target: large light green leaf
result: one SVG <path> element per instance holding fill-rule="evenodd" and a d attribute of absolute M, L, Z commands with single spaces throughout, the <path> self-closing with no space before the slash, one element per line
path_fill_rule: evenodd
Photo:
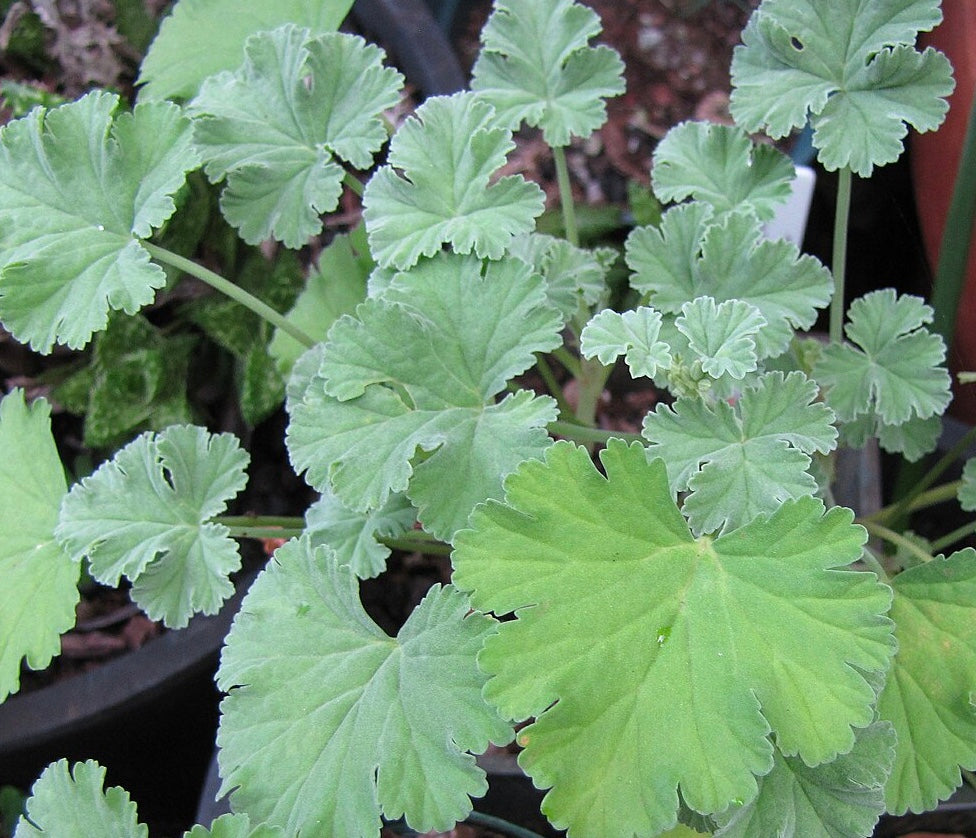
<path fill-rule="evenodd" d="M 770 241 L 763 237 L 759 222 L 751 212 L 736 209 L 714 223 L 712 211 L 708 204 L 694 203 L 673 208 L 664 215 L 660 228 L 644 227 L 633 230 L 626 243 L 626 259 L 634 274 L 630 280 L 633 287 L 647 295 L 647 302 L 664 313 L 680 314 L 683 304 L 704 296 L 711 297 L 717 302 L 738 299 L 753 305 L 767 322 L 755 338 L 758 359 L 778 356 L 786 350 L 797 329 L 807 329 L 814 324 L 819 309 L 829 303 L 834 284 L 829 271 L 812 256 L 800 254 L 796 246 L 786 240 Z"/>
<path fill-rule="evenodd" d="M 918 131 L 930 131 L 940 126 L 948 106 L 944 99 L 953 91 L 951 68 L 946 57 L 930 48 L 920 53 L 913 47 L 918 33 L 933 28 L 941 18 L 938 0 L 887 0 L 880 2 L 841 0 L 832 1 L 827 15 L 821 0 L 764 0 L 742 34 L 743 44 L 733 51 L 731 112 L 737 123 L 750 132 L 763 129 L 776 139 L 811 122 L 819 160 L 829 171 L 847 166 L 862 176 L 869 177 L 874 166 L 893 162 L 901 155 L 908 122 Z"/>
<path fill-rule="evenodd" d="M 665 203 L 683 201 L 689 197 L 707 203 L 719 214 L 738 208 L 752 209 L 761 220 L 771 220 L 777 206 L 789 198 L 795 170 L 788 157 L 769 144 L 754 144 L 742 129 L 708 122 L 684 122 L 672 128 L 655 148 L 651 174 L 655 195 Z"/>
<path fill-rule="evenodd" d="M 423 256 L 434 256 L 448 242 L 456 253 L 499 259 L 514 236 L 531 232 L 545 205 L 542 190 L 519 175 L 507 175 L 491 182 L 492 176 L 506 161 L 506 154 L 514 147 L 509 130 L 497 127 L 492 108 L 469 92 L 428 99 L 399 129 L 390 142 L 387 165 L 379 169 L 366 186 L 363 198 L 365 220 L 374 259 L 383 267 L 409 268 Z"/>
<path fill-rule="evenodd" d="M 148 838 L 148 827 L 138 822 L 136 806 L 125 790 L 119 787 L 104 788 L 106 770 L 93 760 L 76 763 L 69 769 L 68 760 L 62 759 L 46 767 L 32 789 L 32 795 L 27 802 L 27 815 L 18 822 L 13 838 L 41 838 L 55 835 L 61 838 Z"/>
<path fill-rule="evenodd" d="M 352 0 L 278 0 L 258 4 L 250 0 L 179 0 L 163 23 L 140 67 L 141 98 L 162 99 L 188 99 L 195 95 L 204 79 L 218 72 L 237 68 L 244 59 L 244 43 L 250 35 L 291 23 L 309 28 L 315 34 L 336 31 L 352 5 Z"/>
<path fill-rule="evenodd" d="M 366 511 L 383 505 L 391 493 L 405 491 L 418 508 L 420 521 L 435 536 L 449 541 L 477 502 L 501 495 L 501 480 L 524 459 L 540 455 L 550 441 L 543 427 L 555 418 L 554 401 L 521 390 L 496 403 L 495 398 L 509 379 L 533 365 L 535 352 L 550 350 L 559 344 L 560 315 L 546 304 L 544 282 L 520 259 L 483 264 L 474 258 L 447 254 L 397 276 L 380 297 L 366 299 L 354 317 L 341 317 L 330 330 L 318 373 L 308 385 L 302 402 L 293 404 L 287 440 L 293 463 L 317 489 L 329 485 L 338 498 L 353 510 Z"/>
<path fill-rule="evenodd" d="M 50 429 L 50 407 L 43 399 L 27 406 L 22 390 L 15 390 L 0 400 L 0 526 L 4 535 L 0 557 L 0 682 L 0 702 L 18 689 L 22 657 L 34 669 L 44 668 L 60 651 L 59 635 L 74 625 L 79 568 L 53 539 L 60 503 L 67 490 L 65 478 Z"/>
<path fill-rule="evenodd" d="M 715 834 L 716 838 L 758 838 L 762 836 L 801 836 L 805 838 L 850 838 L 870 836 L 884 808 L 884 785 L 890 770 L 896 736 L 888 724 L 874 724 L 858 731 L 854 749 L 831 762 L 811 768 L 795 757 L 784 757 L 777 752 L 773 770 L 761 779 L 759 795 L 745 806 L 733 808 L 715 816 L 721 827 Z"/>
<path fill-rule="evenodd" d="M 281 548 L 248 593 L 225 646 L 218 675 L 218 686 L 230 693 L 223 703 L 218 739 L 223 791 L 231 790 L 234 805 L 255 817 L 283 827 L 287 834 L 351 836 L 378 834 L 381 814 L 393 820 L 403 815 L 417 831 L 446 830 L 471 811 L 470 797 L 483 795 L 488 785 L 470 753 L 511 739 L 511 729 L 481 697 L 485 677 L 478 669 L 475 656 L 496 628 L 494 621 L 471 612 L 467 598 L 451 587 L 434 586 L 394 639 L 388 636 L 362 611 L 357 580 L 349 568 L 338 565 L 325 546 L 313 551 L 306 536 Z"/>
<path fill-rule="evenodd" d="M 826 392 L 826 400 L 841 420 L 849 421 L 864 415 L 876 416 L 879 423 L 897 425 L 916 418 L 923 419 L 942 414 L 951 399 L 951 380 L 944 366 L 945 348 L 942 338 L 923 327 L 932 320 L 933 310 L 918 297 L 906 295 L 897 298 L 893 289 L 882 289 L 857 298 L 849 307 L 846 335 L 855 344 L 833 344 L 825 348 L 812 372 Z"/>
<path fill-rule="evenodd" d="M 482 32 L 483 47 L 472 71 L 471 89 L 496 108 L 499 123 L 515 131 L 524 120 L 530 126 L 542 128 L 544 140 L 552 147 L 568 145 L 572 136 L 586 138 L 606 121 L 605 98 L 624 93 L 623 63 L 615 50 L 606 46 L 591 47 L 587 43 L 602 32 L 599 17 L 593 10 L 572 0 L 496 0 L 493 12 Z"/>
<path fill-rule="evenodd" d="M 143 103 L 130 113 L 117 114 L 119 96 L 96 91 L 51 111 L 40 108 L 0 129 L 0 320 L 18 338 L 40 352 L 49 352 L 55 341 L 77 349 L 106 324 L 109 308 L 133 313 L 153 299 L 155 290 L 165 284 L 166 276 L 136 239 L 149 237 L 176 210 L 172 197 L 198 162 L 190 143 L 190 124 L 175 104 Z"/>
<path fill-rule="evenodd" d="M 891 592 L 871 574 L 838 569 L 858 558 L 866 535 L 846 508 L 825 509 L 814 497 L 786 502 L 774 513 L 718 538 L 693 538 L 673 498 L 662 462 L 648 463 L 643 447 L 612 441 L 601 455 L 605 478 L 584 449 L 561 441 L 549 449 L 543 462 L 527 461 L 506 482 L 506 503 L 489 502 L 472 513 L 471 528 L 458 534 L 453 555 L 455 585 L 470 591 L 473 608 L 515 616 L 488 640 L 478 662 L 491 676 L 484 695 L 511 719 L 537 718 L 517 735 L 524 749 L 519 761 L 539 787 L 552 787 L 542 806 L 553 823 L 582 838 L 653 835 L 674 825 L 680 796 L 693 809 L 707 815 L 756 796 L 756 778 L 773 768 L 771 733 L 782 751 L 815 766 L 853 748 L 855 728 L 872 722 L 875 690 L 861 673 L 884 671 L 895 647 L 886 613 Z"/>
<path fill-rule="evenodd" d="M 225 72 L 207 79 L 188 109 L 194 117 L 194 140 L 211 182 L 227 181 L 220 202 L 222 213 L 248 243 L 257 244 L 272 237 L 295 249 L 323 230 L 319 214 L 335 210 L 342 192 L 345 171 L 335 157 L 359 169 L 368 169 L 387 136 L 381 113 L 397 103 L 403 78 L 397 71 L 383 66 L 384 51 L 351 34 L 333 33 L 314 36 L 308 30 L 289 25 L 247 39 L 245 63 L 235 73 Z"/>
<path fill-rule="evenodd" d="M 926 811 L 950 794 L 961 783 L 960 768 L 976 769 L 976 585 L 976 551 L 968 548 L 902 572 L 892 582 L 895 594 L 891 615 L 894 620 L 898 651 L 877 708 L 880 718 L 892 721 L 898 736 L 894 768 L 885 793 L 889 812 Z"/>
<path fill-rule="evenodd" d="M 832 412 L 820 402 L 817 384 L 799 372 L 765 374 L 742 393 L 734 406 L 722 400 L 710 405 L 699 398 L 678 398 L 672 406 L 662 404 L 645 417 L 643 434 L 649 441 L 648 454 L 664 458 L 674 490 L 691 490 L 683 508 L 695 533 L 699 533 L 740 526 L 762 513 L 772 513 L 784 500 L 815 494 L 818 484 L 808 471 L 812 453 L 827 453 L 835 447 L 837 436 Z"/>
<path fill-rule="evenodd" d="M 194 612 L 215 613 L 234 589 L 227 576 L 240 567 L 240 555 L 225 526 L 211 521 L 244 486 L 249 457 L 231 434 L 210 435 L 203 427 L 172 426 L 160 433 L 144 433 L 74 487 L 63 501 L 56 535 L 63 548 L 77 561 L 87 556 L 91 573 L 99 582 L 115 586 L 123 574 L 133 582 L 132 597 L 152 619 L 162 619 L 169 627 L 184 627 Z"/>

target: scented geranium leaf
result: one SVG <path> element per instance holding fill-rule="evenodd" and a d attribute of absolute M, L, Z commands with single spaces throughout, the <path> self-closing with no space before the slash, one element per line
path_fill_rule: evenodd
<path fill-rule="evenodd" d="M 734 407 L 723 400 L 711 405 L 697 398 L 680 398 L 671 406 L 662 404 L 645 417 L 643 435 L 650 441 L 647 454 L 664 458 L 674 490 L 691 490 L 683 508 L 696 534 L 742 525 L 761 513 L 772 513 L 784 500 L 814 494 L 818 485 L 808 471 L 811 453 L 827 453 L 835 447 L 837 436 L 832 412 L 819 401 L 816 383 L 798 371 L 788 374 L 774 372 L 763 375 L 742 393 Z"/>
<path fill-rule="evenodd" d="M 188 109 L 194 116 L 194 139 L 211 182 L 226 181 L 220 204 L 224 217 L 253 245 L 272 237 L 295 249 L 322 231 L 321 214 L 335 209 L 341 194 L 344 170 L 337 157 L 358 169 L 368 169 L 387 136 L 381 113 L 398 102 L 403 78 L 397 71 L 383 66 L 384 51 L 359 37 L 339 32 L 313 36 L 309 30 L 290 25 L 247 39 L 244 64 L 235 72 L 208 77 Z"/>
<path fill-rule="evenodd" d="M 200 825 L 196 825 L 184 834 L 184 838 L 279 838 L 283 835 L 280 829 L 263 824 L 252 828 L 250 817 L 246 814 L 224 814 L 213 821 L 209 828 Z"/>
<path fill-rule="evenodd" d="M 885 808 L 884 788 L 891 766 L 896 737 L 890 724 L 876 723 L 858 731 L 854 749 L 831 762 L 811 768 L 795 757 L 785 757 L 777 752 L 773 769 L 759 781 L 759 795 L 744 806 L 733 808 L 715 816 L 721 827 L 715 834 L 716 838 L 750 838 L 754 836 L 778 836 L 795 835 L 807 838 L 847 838 L 871 835 L 878 820 Z"/>
<path fill-rule="evenodd" d="M 946 558 L 942 557 L 902 572 L 891 582 L 895 595 L 891 613 L 899 648 L 878 704 L 879 717 L 893 723 L 898 737 L 894 767 L 885 791 L 888 811 L 899 814 L 909 810 L 919 812 L 933 808 L 938 801 L 949 796 L 961 782 L 960 767 L 976 769 L 976 591 L 976 551 L 969 547 Z"/>
<path fill-rule="evenodd" d="M 249 36 L 290 23 L 309 28 L 314 33 L 335 32 L 352 6 L 352 0 L 277 0 L 273 3 L 255 3 L 250 0 L 179 0 L 162 25 L 140 67 L 141 99 L 190 99 L 197 93 L 204 79 L 217 73 L 236 69 L 244 59 L 244 44 Z"/>
<path fill-rule="evenodd" d="M 87 556 L 91 575 L 104 584 L 115 586 L 123 574 L 133 582 L 132 597 L 152 619 L 162 619 L 169 627 L 183 628 L 195 612 L 215 613 L 234 588 L 227 576 L 240 567 L 240 555 L 225 526 L 209 520 L 224 511 L 226 504 L 245 487 L 248 455 L 231 434 L 212 435 L 198 426 L 173 426 L 159 433 L 144 433 L 74 487 L 63 501 L 55 534 L 62 546 L 76 562 Z"/>
<path fill-rule="evenodd" d="M 363 228 L 359 227 L 361 234 L 338 234 L 322 252 L 316 267 L 309 276 L 304 287 L 286 318 L 314 339 L 324 340 L 333 322 L 343 314 L 352 314 L 357 305 L 365 299 L 367 279 L 374 265 L 366 247 Z M 306 349 L 296 339 L 277 328 L 268 350 L 284 373 L 290 372 L 298 358 Z"/>
<path fill-rule="evenodd" d="M 381 296 L 367 299 L 352 317 L 341 317 L 330 330 L 317 375 L 310 381 L 302 403 L 294 403 L 287 441 L 293 464 L 320 491 L 327 485 L 350 508 L 364 512 L 382 506 L 392 492 L 405 491 L 418 509 L 420 522 L 435 536 L 449 541 L 477 502 L 501 495 L 501 481 L 521 460 L 539 455 L 550 441 L 543 427 L 555 418 L 553 400 L 521 391 L 495 403 L 495 397 L 511 378 L 533 365 L 535 353 L 559 346 L 560 316 L 546 304 L 544 283 L 521 259 L 483 264 L 475 258 L 446 254 L 397 276 Z M 412 464 L 419 451 L 431 452 Z"/>
<path fill-rule="evenodd" d="M 492 108 L 469 92 L 428 99 L 399 129 L 390 142 L 387 165 L 380 168 L 366 186 L 363 198 L 365 220 L 372 254 L 380 266 L 407 269 L 424 256 L 433 256 L 449 243 L 456 253 L 499 259 L 514 236 L 531 232 L 545 205 L 542 190 L 519 175 L 508 175 L 491 182 L 492 175 L 506 162 L 506 155 L 514 146 L 509 130 L 497 127 Z"/>
<path fill-rule="evenodd" d="M 967 511 L 976 511 L 976 457 L 967 461 L 963 469 L 962 476 L 962 484 L 958 493 L 958 497 L 961 507 Z"/>
<path fill-rule="evenodd" d="M 136 239 L 147 237 L 175 211 L 173 196 L 198 162 L 190 143 L 190 124 L 177 106 L 169 103 L 141 103 L 130 113 L 119 113 L 119 96 L 96 91 L 50 111 L 40 108 L 0 129 L 0 318 L 16 338 L 47 354 L 56 341 L 78 349 L 105 326 L 110 308 L 131 314 L 150 301 L 166 280 L 163 269 L 149 261 L 149 254 Z"/>
<path fill-rule="evenodd" d="M 865 414 L 874 415 L 884 424 L 897 425 L 915 418 L 923 419 L 942 414 L 951 399 L 951 380 L 944 366 L 945 348 L 942 338 L 923 327 L 932 320 L 933 310 L 918 297 L 908 295 L 897 297 L 891 288 L 865 294 L 849 306 L 846 335 L 853 344 L 835 344 L 826 348 L 814 368 L 814 375 L 826 391 L 826 401 L 844 422 Z"/>
<path fill-rule="evenodd" d="M 539 233 L 514 238 L 508 249 L 509 255 L 516 256 L 531 265 L 546 281 L 548 302 L 559 310 L 565 322 L 578 313 L 581 301 L 588 306 L 597 305 L 608 293 L 606 275 L 619 256 L 614 248 L 598 248 L 590 250 L 574 246 L 566 240 Z"/>
<path fill-rule="evenodd" d="M 690 349 L 698 356 L 704 371 L 716 379 L 728 375 L 735 379 L 740 379 L 757 368 L 756 344 L 757 336 L 766 324 L 766 320 L 756 307 L 742 300 L 727 300 L 718 305 L 712 297 L 700 297 L 682 306 L 682 315 L 676 319 L 675 326 L 688 340 Z"/>
<path fill-rule="evenodd" d="M 568 145 L 572 136 L 586 138 L 607 121 L 605 98 L 624 93 L 623 64 L 618 53 L 607 46 L 590 47 L 587 43 L 602 32 L 599 17 L 593 10 L 572 0 L 498 0 L 482 34 L 483 48 L 472 70 L 472 90 L 496 108 L 499 123 L 515 131 L 523 121 L 542 130 L 544 139 L 552 148 Z"/>
<path fill-rule="evenodd" d="M 756 777 L 773 768 L 772 733 L 781 749 L 812 766 L 830 760 L 854 746 L 853 729 L 872 722 L 875 690 L 861 673 L 885 670 L 894 646 L 886 617 L 891 592 L 871 574 L 836 570 L 858 558 L 866 535 L 845 508 L 826 510 L 818 499 L 804 497 L 717 539 L 693 537 L 673 499 L 663 462 L 648 462 L 644 448 L 612 440 L 601 454 L 604 478 L 584 448 L 558 441 L 541 461 L 526 461 L 506 482 L 506 501 L 480 505 L 454 543 L 454 579 L 478 610 L 516 615 L 488 639 L 477 661 L 491 676 L 484 695 L 511 719 L 537 718 L 519 733 L 520 763 L 539 788 L 550 787 L 542 808 L 553 824 L 581 837 L 654 835 L 675 825 L 680 796 L 693 810 L 709 815 L 756 796 Z M 606 742 L 615 743 L 609 761 Z"/>
<path fill-rule="evenodd" d="M 708 203 L 719 214 L 738 208 L 750 208 L 761 220 L 771 220 L 777 206 L 789 198 L 795 171 L 789 158 L 769 144 L 754 144 L 742 128 L 705 122 L 684 122 L 672 128 L 655 148 L 651 173 L 655 195 L 664 202 L 680 202 L 690 198 Z"/>
<path fill-rule="evenodd" d="M 668 345 L 658 339 L 662 322 L 660 313 L 648 307 L 642 306 L 620 313 L 606 308 L 592 318 L 583 329 L 580 336 L 580 352 L 586 358 L 596 357 L 605 365 L 610 365 L 622 354 L 633 378 L 646 376 L 653 378 L 660 369 L 668 369 L 672 360 Z"/>
<path fill-rule="evenodd" d="M 478 668 L 475 656 L 496 628 L 494 620 L 471 612 L 467 598 L 453 588 L 434 585 L 395 638 L 388 637 L 366 614 L 359 600 L 358 581 L 348 566 L 339 565 L 326 547 L 314 548 L 305 536 L 282 547 L 250 589 L 227 640 L 216 681 L 230 695 L 222 701 L 218 757 L 224 783 L 220 794 L 232 789 L 232 803 L 252 816 L 282 827 L 287 834 L 377 835 L 381 815 L 394 820 L 403 815 L 416 831 L 445 830 L 471 812 L 470 796 L 481 796 L 488 787 L 483 774 L 468 751 L 480 754 L 490 742 L 503 743 L 511 740 L 511 728 L 481 696 L 485 678 Z"/>
<path fill-rule="evenodd" d="M 0 576 L 5 581 L 0 588 L 0 701 L 18 690 L 22 658 L 31 669 L 43 669 L 60 651 L 59 635 L 74 625 L 79 568 L 53 539 L 59 508 L 67 486 L 50 427 L 50 406 L 42 399 L 27 405 L 22 391 L 18 389 L 5 396 L 0 403 L 0 522 L 5 535 L 0 553 Z"/>
<path fill-rule="evenodd" d="M 327 489 L 320 499 L 311 505 L 306 513 L 306 529 L 313 548 L 325 544 L 334 551 L 337 561 L 348 565 L 356 576 L 362 579 L 373 577 L 384 571 L 391 549 L 378 541 L 378 537 L 395 537 L 411 529 L 416 521 L 416 511 L 403 494 L 392 494 L 383 506 L 368 512 L 359 512 L 350 509 Z"/>
<path fill-rule="evenodd" d="M 900 156 L 908 123 L 919 131 L 932 131 L 940 125 L 948 108 L 944 98 L 953 90 L 951 67 L 946 57 L 931 48 L 920 53 L 913 47 L 918 33 L 932 28 L 942 19 L 938 0 L 892 0 L 886 3 L 866 3 L 862 0 L 842 0 L 832 5 L 828 16 L 816 0 L 764 0 L 742 33 L 743 44 L 733 51 L 731 111 L 736 123 L 748 131 L 764 130 L 775 139 L 812 122 L 819 161 L 830 171 L 846 166 L 862 176 L 869 177 L 874 166 L 892 162 Z"/>
<path fill-rule="evenodd" d="M 733 211 L 717 222 L 709 224 L 712 214 L 707 205 L 694 204 L 675 208 L 665 213 L 660 230 L 640 227 L 627 240 L 627 262 L 635 273 L 630 280 L 633 287 L 647 295 L 647 302 L 665 313 L 679 313 L 685 303 L 703 296 L 713 297 L 717 303 L 737 299 L 756 307 L 767 323 L 756 336 L 756 351 L 759 359 L 778 356 L 786 351 L 795 332 L 813 326 L 820 308 L 828 304 L 833 290 L 833 280 L 828 270 L 812 256 L 800 254 L 797 246 L 785 240 L 769 241 L 763 237 L 759 222 L 751 212 Z"/>
<path fill-rule="evenodd" d="M 78 762 L 69 768 L 68 760 L 62 759 L 49 765 L 42 773 L 32 788 L 32 795 L 26 803 L 27 812 L 18 823 L 13 838 L 31 838 L 54 835 L 64 838 L 90 838 L 96 836 L 107 838 L 148 838 L 148 827 L 138 822 L 137 808 L 127 792 L 119 787 L 104 788 L 106 770 L 95 761 Z"/>

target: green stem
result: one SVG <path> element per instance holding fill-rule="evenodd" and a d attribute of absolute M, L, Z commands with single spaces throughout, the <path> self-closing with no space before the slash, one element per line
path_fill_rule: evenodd
<path fill-rule="evenodd" d="M 587 426 L 572 422 L 558 420 L 548 424 L 547 429 L 552 434 L 581 443 L 605 443 L 612 438 L 619 438 L 629 442 L 648 442 L 638 434 L 620 431 L 613 431 Z"/>
<path fill-rule="evenodd" d="M 316 345 L 316 341 L 288 320 L 281 314 L 243 289 L 223 277 L 191 260 L 146 241 L 140 241 L 142 245 L 154 259 L 193 276 L 234 300 L 260 317 L 291 336 L 307 349 Z"/>
<path fill-rule="evenodd" d="M 843 325 L 845 310 L 845 288 L 848 224 L 850 211 L 852 184 L 852 170 L 848 167 L 843 167 L 839 171 L 833 235 L 832 269 L 835 286 L 831 302 L 829 335 L 831 343 L 840 343 L 843 336 Z"/>
<path fill-rule="evenodd" d="M 229 527 L 249 527 L 299 529 L 305 526 L 304 518 L 295 516 L 268 516 L 245 515 L 241 516 L 220 516 L 214 519 L 216 523 L 222 524 Z"/>
<path fill-rule="evenodd" d="M 451 545 L 438 540 L 427 533 L 420 530 L 412 530 L 400 536 L 392 537 L 375 536 L 377 540 L 389 548 L 405 552 L 419 552 L 431 555 L 450 555 L 452 549 Z"/>
<path fill-rule="evenodd" d="M 254 527 L 241 526 L 237 527 L 229 527 L 229 536 L 233 538 L 244 538 L 260 540 L 271 539 L 288 539 L 300 537 L 304 531 L 304 527 L 298 528 L 264 527 Z"/>
<path fill-rule="evenodd" d="M 564 147 L 558 146 L 552 149 L 556 172 L 566 238 L 574 246 L 579 246 L 579 238 L 571 185 Z"/>
<path fill-rule="evenodd" d="M 976 522 L 970 522 L 958 528 L 938 539 L 931 542 L 931 548 L 934 553 L 944 552 L 949 547 L 967 537 L 976 533 Z"/>
<path fill-rule="evenodd" d="M 859 522 L 873 535 L 880 537 L 896 546 L 900 547 L 918 557 L 921 561 L 926 563 L 932 561 L 932 556 L 916 543 L 899 533 L 873 521 L 865 520 Z"/>
<path fill-rule="evenodd" d="M 889 581 L 889 577 L 887 572 L 879 560 L 870 549 L 865 549 L 862 553 L 861 560 L 871 568 L 878 576 L 881 581 Z"/>
<path fill-rule="evenodd" d="M 364 191 L 364 187 L 361 181 L 349 172 L 345 172 L 343 181 L 348 188 L 361 198 Z"/>
<path fill-rule="evenodd" d="M 970 108 L 968 124 L 941 242 L 938 263 L 931 296 L 931 303 L 934 309 L 933 330 L 942 335 L 948 351 L 952 347 L 955 331 L 959 303 L 967 273 L 967 264 L 976 209 L 976 97 Z"/>
<path fill-rule="evenodd" d="M 551 355 L 562 364 L 565 369 L 575 378 L 579 378 L 581 373 L 580 364 L 579 359 L 563 346 L 552 351 Z"/>
<path fill-rule="evenodd" d="M 543 838 L 538 833 L 500 818 L 475 811 L 471 811 L 465 822 L 487 827 L 511 838 Z"/>
<path fill-rule="evenodd" d="M 907 504 L 902 505 L 901 501 L 887 506 L 862 521 L 869 521 L 887 526 L 900 521 L 907 514 L 955 499 L 962 482 L 961 480 L 956 480 L 916 494 Z"/>
<path fill-rule="evenodd" d="M 579 385 L 578 389 L 577 408 L 575 413 L 577 421 L 584 425 L 591 426 L 595 424 L 598 403 L 611 368 L 602 364 L 596 357 L 588 360 L 582 359 L 580 366 L 580 374 L 577 380 Z"/>

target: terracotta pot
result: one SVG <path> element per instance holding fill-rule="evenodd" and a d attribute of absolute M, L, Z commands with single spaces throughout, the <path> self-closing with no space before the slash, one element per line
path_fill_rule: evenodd
<path fill-rule="evenodd" d="M 923 33 L 920 46 L 933 46 L 945 52 L 953 64 L 957 87 L 949 100 L 950 109 L 945 122 L 939 131 L 912 136 L 912 168 L 920 225 L 929 262 L 933 270 L 937 264 L 944 226 L 976 84 L 976 4 L 971 0 L 943 0 L 944 22 L 931 33 Z M 953 371 L 976 370 L 976 247 L 970 247 L 967 278 L 958 309 L 954 347 L 950 355 L 950 366 Z M 957 386 L 950 412 L 968 422 L 976 422 L 976 385 Z M 976 241 L 976 223 L 972 233 Z"/>

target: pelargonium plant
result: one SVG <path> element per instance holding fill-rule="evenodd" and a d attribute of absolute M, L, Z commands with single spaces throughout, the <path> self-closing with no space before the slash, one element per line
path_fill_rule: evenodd
<path fill-rule="evenodd" d="M 227 637 L 216 679 L 224 697 L 218 735 L 220 775 L 234 812 L 188 836 L 367 836 L 402 818 L 413 830 L 443 830 L 468 817 L 488 783 L 474 755 L 515 740 L 522 769 L 546 795 L 541 809 L 552 824 L 582 838 L 679 834 L 868 836 L 882 812 L 924 811 L 950 795 L 976 763 L 976 550 L 953 548 L 973 524 L 930 544 L 897 527 L 911 511 L 950 497 L 976 510 L 976 464 L 968 462 L 959 481 L 936 487 L 944 463 L 893 504 L 861 517 L 831 500 L 835 452 L 871 441 L 913 462 L 934 449 L 951 393 L 942 338 L 927 329 L 934 313 L 923 299 L 880 289 L 844 305 L 844 253 L 852 182 L 899 158 L 907 129 L 936 130 L 953 84 L 948 60 L 913 41 L 941 20 L 938 0 L 842 0 L 825 15 L 819 0 L 762 0 L 731 63 L 733 125 L 680 123 L 656 147 L 650 180 L 666 210 L 658 223 L 632 229 L 624 247 L 627 287 L 607 282 L 617 251 L 579 246 L 565 148 L 603 125 L 606 99 L 624 91 L 619 55 L 597 44 L 599 17 L 574 0 L 496 0 L 468 91 L 429 99 L 390 136 L 383 114 L 399 100 L 403 80 L 378 47 L 336 29 L 350 2 L 284 3 L 226 24 L 227 3 L 180 0 L 143 63 L 141 100 L 132 108 L 104 90 L 12 121 L 0 131 L 0 321 L 15 338 L 39 352 L 86 345 L 111 323 L 137 314 L 183 274 L 209 284 L 270 325 L 261 344 L 285 382 L 290 462 L 320 495 L 301 520 L 225 515 L 247 480 L 248 454 L 235 436 L 184 423 L 144 432 L 70 487 L 50 432 L 50 405 L 13 390 L 0 402 L 0 508 L 6 536 L 0 552 L 0 695 L 17 691 L 21 665 L 45 667 L 73 620 L 80 567 L 108 586 L 125 578 L 146 614 L 178 629 L 196 613 L 213 613 L 230 594 L 240 538 L 287 537 L 252 586 Z M 220 189 L 220 212 L 244 242 L 298 248 L 317 235 L 345 192 L 361 196 L 363 228 L 333 238 L 287 314 L 165 244 L 196 169 Z M 38 780 L 15 835 L 146 835 L 126 792 L 104 788 L 100 765 L 57 761 Z M 761 230 L 792 190 L 793 164 L 752 131 L 781 139 L 810 123 L 821 166 L 839 175 L 832 269 Z M 392 549 L 451 554 L 452 584 L 433 586 L 393 638 L 376 626 L 359 601 L 359 580 L 381 574 Z M 561 192 L 565 237 L 536 233 L 544 193 L 520 175 L 499 175 L 519 129 L 536 130 L 550 147 Z M 638 435 L 597 428 L 596 404 L 617 365 L 661 393 Z M 808 337 L 822 310 L 829 310 L 829 337 Z"/>

